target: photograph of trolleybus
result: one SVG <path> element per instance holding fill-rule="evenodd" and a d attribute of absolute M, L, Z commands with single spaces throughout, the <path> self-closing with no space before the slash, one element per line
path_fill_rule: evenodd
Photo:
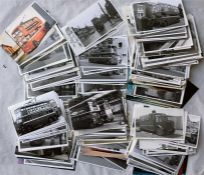
<path fill-rule="evenodd" d="M 79 65 L 82 67 L 123 67 L 127 66 L 128 62 L 128 41 L 126 37 L 122 37 L 118 38 L 109 38 L 93 47 L 80 55 L 79 56 Z"/>
<path fill-rule="evenodd" d="M 119 91 L 115 91 L 111 92 L 101 93 L 99 94 L 86 96 L 82 96 L 75 99 L 69 101 L 68 108 L 70 112 L 69 114 L 72 122 L 72 126 L 74 130 L 91 129 L 109 126 L 114 123 L 114 126 L 118 124 L 120 125 L 125 124 L 126 119 L 125 118 L 125 112 L 123 108 L 122 95 L 123 94 Z"/>
<path fill-rule="evenodd" d="M 136 24 L 137 32 L 143 32 L 148 31 L 159 30 L 167 28 L 176 28 L 181 26 L 185 26 L 187 23 L 186 17 L 184 14 L 184 10 L 183 5 L 181 0 L 177 0 L 171 1 L 163 0 L 159 1 L 151 0 L 147 2 L 143 2 L 135 3 L 133 5 L 133 12 Z"/>
<path fill-rule="evenodd" d="M 56 22 L 56 21 L 47 14 L 37 3 L 33 3 L 11 24 L 9 26 L 6 30 L 8 34 L 17 44 L 23 51 L 25 55 L 29 54 L 38 47 L 41 42 L 47 33 L 53 26 Z M 24 55 L 16 60 L 19 63 L 26 61 Z"/>
<path fill-rule="evenodd" d="M 136 108 L 135 113 L 136 118 L 135 123 L 136 137 L 143 139 L 141 138 L 162 139 L 177 139 L 179 140 L 184 139 L 184 112 L 180 109 L 165 108 L 143 105 L 139 106 L 141 107 Z"/>

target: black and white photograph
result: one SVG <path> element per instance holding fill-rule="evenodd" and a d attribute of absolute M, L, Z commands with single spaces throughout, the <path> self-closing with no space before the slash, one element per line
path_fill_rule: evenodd
<path fill-rule="evenodd" d="M 85 96 L 82 96 L 69 101 L 68 106 L 69 112 L 69 116 L 72 122 L 72 126 L 74 130 L 84 130 L 89 129 L 91 133 L 96 132 L 102 130 L 107 130 L 107 127 L 111 129 L 110 127 L 114 127 L 118 125 L 122 125 L 121 126 L 125 125 L 126 121 L 126 116 L 123 103 L 122 94 L 120 91 L 112 91 L 114 92 L 109 92 Z"/>
<path fill-rule="evenodd" d="M 139 147 L 141 150 L 150 151 L 156 151 L 160 152 L 164 150 L 166 151 L 166 150 L 170 152 L 171 151 L 179 151 L 179 147 L 175 145 L 171 145 L 170 143 L 171 143 L 170 141 L 160 140 L 146 140 L 142 139 L 144 140 L 139 140 Z"/>
<path fill-rule="evenodd" d="M 67 36 L 71 46 L 75 53 L 81 52 L 79 48 L 85 48 L 89 46 L 94 43 L 105 35 L 113 30 L 120 24 L 123 22 L 123 21 L 120 15 L 117 10 L 114 6 L 111 0 L 99 0 L 94 4 L 80 14 L 68 23 L 64 28 L 65 35 Z"/>
<path fill-rule="evenodd" d="M 153 106 L 143 105 L 135 105 L 134 108 L 135 125 L 136 131 L 136 138 L 145 139 L 159 139 L 180 140 L 184 140 L 185 134 L 185 122 L 184 120 L 185 114 L 183 109 L 169 108 L 165 108 Z"/>
<path fill-rule="evenodd" d="M 117 68 L 107 67 L 108 68 L 104 67 L 99 68 L 98 66 L 98 68 L 92 67 L 88 68 L 84 67 L 80 67 L 82 77 L 84 75 L 88 75 L 102 73 L 110 71 L 112 71 L 116 70 L 116 71 L 120 68 L 115 67 Z"/>
<path fill-rule="evenodd" d="M 188 114 L 187 117 L 186 136 L 185 134 L 185 145 L 195 148 L 197 148 L 198 144 L 198 140 L 200 131 L 201 119 L 201 117 L 199 116 Z"/>
<path fill-rule="evenodd" d="M 176 0 L 172 1 L 166 0 L 159 1 L 153 0 L 151 0 L 147 2 L 143 2 L 133 3 L 132 6 L 133 14 L 135 19 L 136 27 L 137 32 L 147 32 L 157 30 L 164 30 L 170 28 L 178 28 L 183 26 L 187 26 L 188 24 L 185 12 L 183 6 L 182 1 L 180 0 Z"/>
<path fill-rule="evenodd" d="M 69 162 L 68 158 L 71 150 L 71 145 L 70 141 L 67 145 L 60 148 L 51 148 L 38 150 L 28 151 L 21 151 L 20 153 L 18 146 L 16 148 L 15 152 L 15 156 L 21 158 L 21 157 L 26 158 L 32 158 L 37 160 L 37 159 L 41 160 L 56 161 Z"/>
<path fill-rule="evenodd" d="M 149 72 L 156 73 L 166 76 L 176 77 L 182 79 L 190 78 L 189 77 L 190 66 L 168 66 L 164 67 L 163 65 L 163 67 L 148 69 L 147 71 Z"/>
<path fill-rule="evenodd" d="M 75 165 L 74 163 L 72 164 L 69 163 L 68 165 L 68 163 L 60 162 L 47 161 L 46 159 L 46 161 L 42 160 L 30 159 L 23 159 L 24 162 L 22 163 L 25 165 L 37 166 L 42 167 L 55 168 L 67 170 L 74 170 Z"/>
<path fill-rule="evenodd" d="M 11 115 L 17 135 L 21 136 L 44 127 L 49 126 L 53 124 L 58 122 L 61 118 L 64 118 L 61 106 L 59 97 L 58 96 L 55 92 L 51 92 L 44 94 L 33 99 L 28 100 L 15 105 L 9 107 L 9 111 Z"/>
<path fill-rule="evenodd" d="M 79 74 L 77 70 L 75 69 L 73 70 L 71 70 L 60 73 L 55 75 L 55 74 L 51 76 L 47 77 L 44 77 L 47 79 L 42 79 L 35 81 L 34 80 L 31 84 L 30 82 L 31 88 L 34 91 L 36 91 L 40 90 L 54 86 L 55 86 L 63 84 L 74 81 L 75 80 L 79 79 Z"/>
<path fill-rule="evenodd" d="M 84 94 L 99 93 L 108 91 L 121 90 L 125 90 L 126 88 L 125 84 L 114 84 L 102 82 L 103 83 L 94 82 L 90 83 L 92 82 L 85 82 L 87 83 L 80 82 L 80 86 L 81 92 L 79 93 Z"/>
<path fill-rule="evenodd" d="M 70 82 L 68 83 L 67 83 L 60 85 L 47 88 L 39 90 L 40 91 L 32 91 L 32 90 L 29 84 L 26 85 L 26 97 L 29 98 L 35 98 L 35 97 L 51 91 L 55 91 L 59 96 L 60 97 L 71 97 L 76 96 L 77 92 L 77 84 L 74 82 Z"/>
<path fill-rule="evenodd" d="M 126 68 L 119 68 L 121 69 L 117 68 L 119 69 L 107 70 L 104 72 L 87 75 L 84 75 L 81 77 L 81 81 L 85 82 L 96 81 L 101 80 L 99 81 L 110 82 L 108 81 L 117 82 L 123 82 L 125 81 L 126 83 L 128 76 L 127 78 L 128 74 L 128 69 Z"/>
<path fill-rule="evenodd" d="M 151 56 L 162 55 L 166 55 L 171 51 L 181 50 L 185 51 L 185 49 L 190 49 L 193 44 L 192 38 L 188 38 L 187 40 L 176 40 L 158 41 L 144 42 L 142 43 L 144 50 L 144 56 Z"/>
<path fill-rule="evenodd" d="M 59 73 L 63 71 L 65 71 L 69 69 L 71 69 L 75 67 L 74 63 L 70 61 L 68 61 L 66 62 L 61 63 L 51 66 L 47 67 L 34 71 L 35 72 L 26 73 L 24 76 L 26 82 L 34 81 L 34 80 L 43 78 L 47 76 L 51 76 L 50 75 Z"/>
<path fill-rule="evenodd" d="M 106 67 L 104 68 L 111 67 L 127 67 L 128 63 L 128 41 L 126 37 L 121 37 L 119 38 L 109 38 L 100 43 L 83 53 L 79 55 L 78 60 L 79 58 L 79 66 L 84 67 L 95 67 L 93 68 L 102 67 Z"/>
<path fill-rule="evenodd" d="M 142 97 L 150 98 L 163 101 L 174 103 L 181 104 L 183 100 L 184 94 L 184 90 L 182 89 L 176 89 L 160 87 L 152 86 L 136 85 L 135 88 L 135 96 L 144 96 Z"/>
<path fill-rule="evenodd" d="M 65 44 L 60 45 L 55 48 L 44 55 L 38 58 L 38 59 L 27 61 L 26 63 L 19 66 L 21 74 L 24 74 L 45 68 L 51 66 L 62 63 L 69 61 L 72 61 L 72 58 L 70 54 L 69 46 L 66 42 Z"/>
<path fill-rule="evenodd" d="M 40 139 L 27 142 L 23 142 L 19 141 L 18 145 L 19 149 L 19 151 L 28 151 L 39 150 L 43 149 L 54 148 L 66 146 L 68 145 L 68 140 L 67 133 L 63 133 L 59 134 L 43 138 Z"/>

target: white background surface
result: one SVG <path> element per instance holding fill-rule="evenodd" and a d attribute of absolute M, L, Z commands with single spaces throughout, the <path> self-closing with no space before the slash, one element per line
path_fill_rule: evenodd
<path fill-rule="evenodd" d="M 14 150 L 16 137 L 13 125 L 7 109 L 11 105 L 23 101 L 24 97 L 24 90 L 22 78 L 19 76 L 16 64 L 1 50 L 0 51 L 0 120 L 0 175 L 64 175 L 62 174 L 71 175 L 73 174 L 78 175 L 121 175 L 123 173 L 89 165 L 79 164 L 78 163 L 76 172 L 72 172 L 64 170 L 60 170 L 48 168 L 18 165 L 14 156 Z M 91 5 L 96 0 L 37 0 L 44 8 L 48 10 L 61 26 L 63 26 L 71 19 L 87 7 Z M 190 113 L 203 116 L 204 112 L 204 61 L 193 67 L 191 73 L 191 81 L 201 89 L 195 94 L 191 100 L 185 107 Z M 32 2 L 31 0 L 0 0 L 0 34 L 7 27 L 22 10 Z M 184 5 L 188 13 L 192 13 L 195 17 L 201 42 L 203 49 L 204 43 L 204 0 L 184 0 Z M 201 134 L 199 144 L 199 149 L 197 155 L 190 157 L 188 168 L 187 175 L 204 175 L 204 155 L 203 157 L 204 149 L 204 130 L 202 129 L 204 125 L 204 119 L 201 125 Z M 120 2 L 124 0 L 116 0 Z M 4 64 L 6 68 L 3 67 Z"/>

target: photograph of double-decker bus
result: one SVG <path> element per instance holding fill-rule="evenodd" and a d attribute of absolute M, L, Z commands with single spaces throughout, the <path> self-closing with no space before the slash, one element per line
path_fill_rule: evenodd
<path fill-rule="evenodd" d="M 53 18 L 48 15 L 37 3 L 33 3 L 21 13 L 21 15 L 16 18 L 16 20 L 7 27 L 6 31 L 8 34 L 16 43 L 23 51 L 24 55 L 16 61 L 20 63 L 24 62 L 25 60 L 24 56 L 29 54 L 33 51 L 39 46 L 43 39 L 56 22 Z"/>

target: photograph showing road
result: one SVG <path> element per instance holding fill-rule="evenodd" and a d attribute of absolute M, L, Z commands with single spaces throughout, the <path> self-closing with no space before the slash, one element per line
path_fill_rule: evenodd
<path fill-rule="evenodd" d="M 69 35 L 71 30 L 75 34 L 71 35 L 74 37 L 74 35 L 77 36 L 80 41 L 84 47 L 86 47 L 92 43 L 95 42 L 104 35 L 109 32 L 113 30 L 116 26 L 122 22 L 122 20 L 119 14 L 113 5 L 110 0 L 100 0 L 83 12 L 69 23 L 68 26 L 65 31 Z"/>

